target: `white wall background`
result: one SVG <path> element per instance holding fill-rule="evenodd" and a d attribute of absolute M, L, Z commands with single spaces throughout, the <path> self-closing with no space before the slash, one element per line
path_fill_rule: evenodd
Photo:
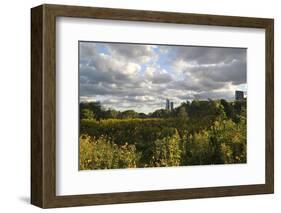
<path fill-rule="evenodd" d="M 1 74 L 0 81 L 1 104 L 0 109 L 0 131 L 1 135 L 0 160 L 1 169 L 0 180 L 0 212 L 10 212 L 18 210 L 22 212 L 38 212 L 42 210 L 29 204 L 30 182 L 30 8 L 43 3 L 49 3 L 79 5 L 122 8 L 198 13 L 260 17 L 275 18 L 275 181 L 275 195 L 242 196 L 238 197 L 203 199 L 147 203 L 112 205 L 105 206 L 52 209 L 48 212 L 93 212 L 137 212 L 174 212 L 178 211 L 203 212 L 253 212 L 257 211 L 278 212 L 277 208 L 281 206 L 281 187 L 280 183 L 281 173 L 280 167 L 281 157 L 281 148 L 279 142 L 281 138 L 281 115 L 280 111 L 281 101 L 281 86 L 280 63 L 277 59 L 281 57 L 280 41 L 281 17 L 279 1 L 275 0 L 246 1 L 240 0 L 231 1 L 227 0 L 152 0 L 131 1 L 127 0 L 98 0 L 86 1 L 65 0 L 44 2 L 37 0 L 30 0 L 22 1 L 10 0 L 1 2 L 0 13 L 0 24 L 1 28 L 0 37 L 0 51 L 1 57 L 0 70 Z"/>

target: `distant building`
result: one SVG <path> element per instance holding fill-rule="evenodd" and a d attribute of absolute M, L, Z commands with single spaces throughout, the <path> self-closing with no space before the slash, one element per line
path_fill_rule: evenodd
<path fill-rule="evenodd" d="M 235 100 L 240 101 L 240 100 L 244 100 L 244 92 L 242 91 L 235 91 Z"/>
<path fill-rule="evenodd" d="M 166 110 L 170 110 L 170 100 L 168 99 L 166 99 Z"/>
<path fill-rule="evenodd" d="M 166 99 L 166 105 L 165 109 L 169 111 L 173 111 L 174 109 L 174 102 L 169 100 L 170 99 Z"/>
<path fill-rule="evenodd" d="M 170 110 L 173 111 L 174 109 L 174 102 L 170 102 Z"/>

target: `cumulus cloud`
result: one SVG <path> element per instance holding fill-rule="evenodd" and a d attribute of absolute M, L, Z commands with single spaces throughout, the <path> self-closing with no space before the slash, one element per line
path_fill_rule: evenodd
<path fill-rule="evenodd" d="M 189 62 L 193 62 L 197 64 L 217 64 L 222 62 L 227 63 L 228 63 L 234 60 L 237 60 L 246 62 L 246 49 L 244 48 L 237 48 L 215 47 L 210 47 L 192 46 L 188 47 L 184 46 L 178 46 L 174 47 L 172 46 L 167 47 L 170 49 L 174 49 L 175 53 L 175 58 L 184 60 Z"/>
<path fill-rule="evenodd" d="M 246 49 L 240 48 L 198 47 L 190 46 L 175 46 L 130 44 L 112 43 L 88 42 L 79 42 L 79 52 L 80 98 L 81 101 L 101 101 L 104 106 L 110 108 L 114 108 L 120 110 L 133 109 L 140 112 L 150 112 L 165 106 L 165 99 L 168 98 L 179 104 L 183 101 L 195 99 L 233 99 L 235 90 L 245 88 L 246 82 Z"/>
<path fill-rule="evenodd" d="M 127 60 L 132 61 L 138 63 L 147 63 L 156 59 L 157 55 L 154 54 L 153 49 L 156 46 L 150 45 L 146 45 L 130 44 L 128 49 L 128 45 L 121 44 L 115 43 L 109 43 L 105 45 L 112 56 L 121 60 Z"/>
<path fill-rule="evenodd" d="M 148 66 L 145 71 L 145 76 L 147 80 L 151 80 L 153 83 L 158 84 L 168 83 L 172 81 L 173 80 L 171 75 L 164 69 L 162 69 L 159 67 L 152 66 Z"/>

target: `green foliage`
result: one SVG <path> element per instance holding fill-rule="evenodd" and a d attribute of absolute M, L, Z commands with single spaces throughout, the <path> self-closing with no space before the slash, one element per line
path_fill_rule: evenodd
<path fill-rule="evenodd" d="M 171 112 L 165 109 L 157 109 L 159 110 L 155 110 L 151 115 L 151 117 L 158 118 L 167 118 L 171 116 Z"/>
<path fill-rule="evenodd" d="M 81 113 L 81 119 L 94 119 L 94 113 L 89 109 L 83 109 Z"/>
<path fill-rule="evenodd" d="M 102 169 L 125 168 L 132 168 L 136 167 L 136 163 L 138 158 L 135 146 L 126 144 L 122 146 L 119 146 L 113 143 L 111 143 L 110 139 L 102 136 L 98 139 L 93 138 L 83 134 L 80 138 L 80 170 L 91 169 Z"/>
<path fill-rule="evenodd" d="M 244 122 L 242 120 L 241 122 L 237 124 L 230 120 L 225 120 L 220 122 L 215 122 L 215 123 L 211 130 L 212 138 L 214 142 L 212 142 L 218 146 L 219 146 L 218 150 L 215 154 L 220 156 L 220 160 L 219 158 L 220 163 L 245 163 L 246 161 L 246 126 Z"/>
<path fill-rule="evenodd" d="M 157 167 L 178 166 L 180 165 L 181 155 L 181 151 L 179 145 L 179 134 L 176 132 L 173 136 L 162 138 L 164 139 L 158 139 L 153 143 L 152 147 L 152 155 L 150 163 L 149 167 L 150 166 Z"/>
<path fill-rule="evenodd" d="M 104 112 L 104 117 L 108 119 L 113 118 L 118 118 L 119 114 L 119 112 L 115 110 L 111 109 L 109 109 Z"/>
<path fill-rule="evenodd" d="M 150 145 L 151 141 L 154 141 L 159 138 L 162 138 L 173 135 L 175 131 L 174 124 L 172 120 L 160 119 L 153 118 L 147 119 L 141 119 L 138 118 L 134 119 L 109 119 L 97 121 L 95 120 L 84 120 L 80 121 L 80 134 L 87 134 L 93 137 L 99 137 L 103 135 L 110 137 L 113 142 L 119 145 L 123 145 L 126 143 L 131 144 L 135 144 L 139 146 L 145 146 L 146 144 Z"/>
<path fill-rule="evenodd" d="M 188 121 L 189 119 L 188 114 L 185 107 L 183 106 L 181 106 L 178 111 L 175 123 L 175 127 L 176 127 L 179 133 L 181 138 L 185 136 L 184 135 L 185 132 L 188 128 Z"/>
<path fill-rule="evenodd" d="M 124 119 L 137 118 L 138 117 L 138 113 L 133 110 L 127 110 L 125 111 L 121 113 L 120 112 L 120 117 Z"/>
<path fill-rule="evenodd" d="M 246 101 L 242 101 L 228 102 L 224 100 L 218 100 L 200 101 L 196 100 L 191 103 L 187 102 L 183 103 L 172 111 L 161 109 L 147 115 L 143 113 L 137 113 L 133 110 L 129 110 L 122 112 L 111 109 L 104 110 L 98 102 L 85 104 L 81 109 L 80 132 L 80 169 L 101 169 L 147 167 L 158 167 L 175 166 L 198 165 L 223 164 L 246 163 L 247 159 L 246 105 Z"/>
<path fill-rule="evenodd" d="M 105 117 L 105 113 L 104 108 L 103 110 L 100 102 L 83 102 L 81 103 L 80 104 L 80 119 L 84 119 L 82 118 L 83 112 L 86 108 L 87 109 L 93 112 L 95 116 L 95 118 L 99 120 L 100 119 L 104 117 Z"/>
<path fill-rule="evenodd" d="M 209 132 L 205 130 L 202 130 L 202 131 L 198 133 L 190 134 L 188 137 L 188 141 L 186 147 L 186 157 L 185 161 L 187 165 L 201 165 L 208 164 L 210 161 L 210 156 L 211 156 Z"/>

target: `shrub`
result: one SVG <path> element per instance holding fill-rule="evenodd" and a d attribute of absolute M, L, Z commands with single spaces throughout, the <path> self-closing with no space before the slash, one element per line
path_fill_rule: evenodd
<path fill-rule="evenodd" d="M 103 136 L 97 139 L 86 135 L 81 135 L 80 140 L 80 170 L 93 169 L 102 169 L 125 168 L 132 168 L 136 167 L 136 164 L 138 157 L 135 146 L 126 144 L 122 146 L 119 146 L 111 142 L 109 138 Z"/>
<path fill-rule="evenodd" d="M 181 155 L 181 151 L 179 145 L 179 135 L 177 132 L 172 136 L 166 137 L 162 139 L 157 139 L 153 144 L 151 161 L 150 162 L 150 166 L 157 167 L 178 166 L 180 165 Z"/>

